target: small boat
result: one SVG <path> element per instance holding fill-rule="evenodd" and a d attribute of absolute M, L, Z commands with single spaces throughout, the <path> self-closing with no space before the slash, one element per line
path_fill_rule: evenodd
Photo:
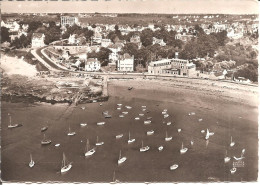
<path fill-rule="evenodd" d="M 169 117 L 169 115 L 167 114 L 165 114 L 164 117 L 165 118 Z"/>
<path fill-rule="evenodd" d="M 59 147 L 60 146 L 59 142 L 58 144 L 55 144 L 55 147 Z"/>
<path fill-rule="evenodd" d="M 46 127 L 42 127 L 41 130 L 41 132 L 43 132 L 47 130 L 48 129 L 47 125 Z"/>
<path fill-rule="evenodd" d="M 142 111 L 146 111 L 146 109 L 142 109 Z"/>
<path fill-rule="evenodd" d="M 167 126 L 171 125 L 171 122 L 167 122 L 166 124 Z"/>
<path fill-rule="evenodd" d="M 227 151 L 226 149 L 226 154 L 224 160 L 225 163 L 228 163 L 229 162 L 231 158 L 227 156 Z"/>
<path fill-rule="evenodd" d="M 237 168 L 233 167 L 235 168 L 230 169 L 231 174 L 234 174 L 236 172 Z"/>
<path fill-rule="evenodd" d="M 123 114 L 118 116 L 121 118 L 125 117 L 124 116 Z"/>
<path fill-rule="evenodd" d="M 102 106 L 104 104 L 101 103 L 98 105 Z"/>
<path fill-rule="evenodd" d="M 194 115 L 195 115 L 195 112 L 192 112 L 189 114 Z"/>
<path fill-rule="evenodd" d="M 190 142 L 193 147 L 194 142 L 192 139 L 191 142 Z"/>
<path fill-rule="evenodd" d="M 82 110 L 86 110 L 85 109 L 84 105 L 83 107 L 81 107 Z"/>
<path fill-rule="evenodd" d="M 158 148 L 159 152 L 163 150 L 163 146 L 159 146 Z"/>
<path fill-rule="evenodd" d="M 104 142 L 99 142 L 98 139 L 98 135 L 97 138 L 96 146 L 100 146 L 104 144 Z"/>
<path fill-rule="evenodd" d="M 139 114 L 139 116 L 144 116 L 144 114 Z"/>
<path fill-rule="evenodd" d="M 136 117 L 135 120 L 140 120 L 140 118 L 138 117 Z"/>
<path fill-rule="evenodd" d="M 187 152 L 188 150 L 188 148 L 184 148 L 183 143 L 182 141 L 182 146 L 180 150 L 180 153 L 183 154 Z"/>
<path fill-rule="evenodd" d="M 68 163 L 66 160 L 65 154 L 63 152 L 63 157 L 61 169 L 61 173 L 64 173 L 68 171 L 72 168 L 72 163 Z"/>
<path fill-rule="evenodd" d="M 51 143 L 51 140 L 46 139 L 45 135 L 44 133 L 44 137 L 42 141 L 41 142 L 42 145 L 47 145 Z"/>
<path fill-rule="evenodd" d="M 153 135 L 154 133 L 154 131 L 152 130 L 148 131 L 147 130 L 147 135 Z"/>
<path fill-rule="evenodd" d="M 146 106 L 141 106 L 142 108 L 146 108 Z"/>
<path fill-rule="evenodd" d="M 144 152 L 149 150 L 150 147 L 149 146 L 145 146 L 144 148 L 143 144 L 143 140 L 142 142 L 142 147 L 140 148 L 140 152 Z"/>
<path fill-rule="evenodd" d="M 151 120 L 147 120 L 145 121 L 144 122 L 145 126 L 146 125 L 151 123 Z"/>
<path fill-rule="evenodd" d="M 152 119 L 152 117 L 147 117 L 147 121 L 148 120 Z"/>
<path fill-rule="evenodd" d="M 100 126 L 104 125 L 106 123 L 104 122 L 98 122 L 97 125 Z"/>
<path fill-rule="evenodd" d="M 121 107 L 118 107 L 117 110 L 121 110 Z"/>
<path fill-rule="evenodd" d="M 204 119 L 198 119 L 199 123 L 200 122 Z"/>
<path fill-rule="evenodd" d="M 201 133 L 205 133 L 205 130 L 201 130 Z"/>
<path fill-rule="evenodd" d="M 162 112 L 163 116 L 164 115 L 168 113 L 165 111 Z"/>
<path fill-rule="evenodd" d="M 118 161 L 118 165 L 119 165 L 125 162 L 127 158 L 125 157 L 121 157 L 121 149 L 120 152 Z"/>
<path fill-rule="evenodd" d="M 105 118 L 111 118 L 113 116 L 109 115 L 105 115 Z"/>
<path fill-rule="evenodd" d="M 12 124 L 11 117 L 10 113 L 9 115 L 8 113 L 9 117 L 9 123 L 8 128 L 10 129 L 15 128 L 19 126 L 18 124 Z"/>
<path fill-rule="evenodd" d="M 87 123 L 80 123 L 80 126 L 83 127 L 87 126 Z"/>
<path fill-rule="evenodd" d="M 115 172 L 114 170 L 113 177 L 113 181 L 109 183 L 113 184 L 118 183 L 119 183 L 119 179 L 118 181 L 115 176 Z"/>
<path fill-rule="evenodd" d="M 130 106 L 124 106 L 128 109 L 132 109 L 132 107 Z"/>
<path fill-rule="evenodd" d="M 238 158 L 234 156 L 232 157 L 236 160 L 241 160 L 246 157 L 244 157 L 245 149 L 243 149 L 241 153 L 241 156 Z"/>
<path fill-rule="evenodd" d="M 108 113 L 108 111 L 103 111 L 102 113 L 103 115 L 107 115 Z"/>
<path fill-rule="evenodd" d="M 98 101 L 96 100 L 92 100 L 93 103 L 96 103 Z"/>
<path fill-rule="evenodd" d="M 178 133 L 180 133 L 182 129 L 177 129 Z"/>
<path fill-rule="evenodd" d="M 209 136 L 213 136 L 214 134 L 214 132 L 209 132 Z"/>
<path fill-rule="evenodd" d="M 128 90 L 132 90 L 134 88 L 132 87 L 128 87 Z"/>
<path fill-rule="evenodd" d="M 209 134 L 209 130 L 207 128 L 207 132 L 205 138 L 207 140 L 208 140 L 210 135 Z"/>
<path fill-rule="evenodd" d="M 171 141 L 172 139 L 171 135 L 170 138 L 167 133 L 167 130 L 166 133 L 165 141 Z"/>
<path fill-rule="evenodd" d="M 116 135 L 116 139 L 119 139 L 123 137 L 123 134 L 118 134 L 120 135 Z"/>
<path fill-rule="evenodd" d="M 32 155 L 30 153 L 30 158 L 29 167 L 33 168 L 32 167 L 36 164 L 35 163 L 32 158 Z"/>
<path fill-rule="evenodd" d="M 130 144 L 134 142 L 135 142 L 135 141 L 134 137 L 132 140 L 130 137 L 130 131 L 129 134 L 128 144 Z"/>
<path fill-rule="evenodd" d="M 122 114 L 128 114 L 128 112 L 122 112 Z"/>
<path fill-rule="evenodd" d="M 85 157 L 93 155 L 95 153 L 95 149 L 94 148 L 89 150 L 89 140 L 87 139 L 86 147 L 85 154 L 84 153 Z"/>
<path fill-rule="evenodd" d="M 234 143 L 236 142 L 232 141 L 232 137 L 231 135 L 231 140 L 230 147 L 232 147 L 236 144 Z"/>
<path fill-rule="evenodd" d="M 163 112 L 167 112 L 167 109 L 164 109 Z"/>
<path fill-rule="evenodd" d="M 174 164 L 170 166 L 170 170 L 174 170 L 178 168 L 178 164 Z"/>
<path fill-rule="evenodd" d="M 69 125 L 69 131 L 67 135 L 69 136 L 73 136 L 77 133 L 73 131 L 72 133 L 71 129 Z"/>
<path fill-rule="evenodd" d="M 122 104 L 117 104 L 117 106 L 122 106 Z"/>

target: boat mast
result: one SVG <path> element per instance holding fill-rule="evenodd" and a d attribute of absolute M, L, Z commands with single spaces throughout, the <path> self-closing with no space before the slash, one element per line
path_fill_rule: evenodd
<path fill-rule="evenodd" d="M 232 142 L 232 135 L 231 137 L 231 144 Z"/>
<path fill-rule="evenodd" d="M 119 159 L 121 159 L 121 151 L 120 149 Z"/>
<path fill-rule="evenodd" d="M 32 163 L 32 155 L 30 153 L 30 157 Z"/>
<path fill-rule="evenodd" d="M 11 115 L 9 114 L 10 126 L 12 125 L 11 122 Z"/>
<path fill-rule="evenodd" d="M 183 148 L 183 141 L 182 143 L 182 150 Z"/>
<path fill-rule="evenodd" d="M 143 147 L 143 140 L 142 142 L 142 149 Z"/>
<path fill-rule="evenodd" d="M 130 130 L 129 132 L 129 141 L 130 139 Z"/>
<path fill-rule="evenodd" d="M 115 182 L 115 172 L 114 170 L 113 177 L 113 182 Z"/>

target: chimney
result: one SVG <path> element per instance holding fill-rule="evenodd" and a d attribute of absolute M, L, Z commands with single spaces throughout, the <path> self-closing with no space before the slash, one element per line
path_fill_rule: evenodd
<path fill-rule="evenodd" d="M 178 59 L 178 52 L 175 52 L 175 59 Z"/>

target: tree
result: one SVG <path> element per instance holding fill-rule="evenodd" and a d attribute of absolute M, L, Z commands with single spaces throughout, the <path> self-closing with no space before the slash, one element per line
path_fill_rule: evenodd
<path fill-rule="evenodd" d="M 127 43 L 122 49 L 121 54 L 126 53 L 131 54 L 129 55 L 134 55 L 136 57 L 135 55 L 137 55 L 138 47 L 135 43 Z"/>
<path fill-rule="evenodd" d="M 197 57 L 198 53 L 197 46 L 196 42 L 192 41 L 190 41 L 185 45 L 184 50 L 183 49 L 180 53 L 180 58 L 185 59 L 195 59 Z"/>
<path fill-rule="evenodd" d="M 143 45 L 143 46 L 148 47 L 146 46 L 152 45 L 153 41 L 152 39 L 153 35 L 153 31 L 149 29 L 146 29 L 142 31 L 141 34 L 140 39 L 141 37 L 141 41 Z"/>
<path fill-rule="evenodd" d="M 10 38 L 9 29 L 5 27 L 1 27 L 1 43 L 6 42 L 10 42 L 11 39 Z"/>
<path fill-rule="evenodd" d="M 42 23 L 39 21 L 31 21 L 33 22 L 29 22 L 28 26 L 29 24 L 28 32 L 34 32 L 35 31 L 42 26 Z"/>
<path fill-rule="evenodd" d="M 102 64 L 102 66 L 106 66 L 108 63 L 109 59 L 109 55 L 112 51 L 107 48 L 101 47 L 99 52 L 97 54 L 97 58 Z"/>

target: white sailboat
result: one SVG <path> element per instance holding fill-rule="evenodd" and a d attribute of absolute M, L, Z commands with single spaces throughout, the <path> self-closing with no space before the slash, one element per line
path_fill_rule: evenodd
<path fill-rule="evenodd" d="M 104 122 L 98 122 L 97 125 L 100 126 L 104 125 L 106 123 Z"/>
<path fill-rule="evenodd" d="M 149 130 L 151 131 L 147 131 L 147 135 L 153 135 L 154 134 L 154 130 Z"/>
<path fill-rule="evenodd" d="M 66 160 L 66 157 L 64 153 L 63 152 L 63 157 L 61 169 L 61 173 L 64 173 L 68 171 L 72 168 L 72 162 L 68 163 Z"/>
<path fill-rule="evenodd" d="M 182 141 L 182 146 L 180 150 L 180 153 L 183 154 L 187 152 L 188 150 L 188 148 L 184 148 L 183 143 Z"/>
<path fill-rule="evenodd" d="M 30 158 L 29 167 L 33 168 L 32 167 L 36 164 L 35 163 L 32 158 L 32 155 L 30 153 Z"/>
<path fill-rule="evenodd" d="M 235 144 L 234 140 L 233 142 L 232 139 L 232 135 L 231 138 L 230 147 L 233 147 Z"/>
<path fill-rule="evenodd" d="M 167 122 L 166 124 L 167 126 L 171 125 L 171 122 Z"/>
<path fill-rule="evenodd" d="M 166 130 L 166 134 L 165 141 L 171 141 L 172 139 L 171 135 L 169 138 L 167 131 Z"/>
<path fill-rule="evenodd" d="M 165 118 L 169 117 L 169 114 L 165 114 L 164 117 Z"/>
<path fill-rule="evenodd" d="M 178 164 L 174 164 L 170 166 L 170 170 L 174 170 L 178 168 Z"/>
<path fill-rule="evenodd" d="M 113 177 L 113 182 L 112 180 L 111 184 L 118 183 L 119 183 L 119 179 L 118 181 L 115 176 L 115 172 L 114 170 Z"/>
<path fill-rule="evenodd" d="M 143 144 L 143 140 L 142 142 L 142 147 L 140 148 L 140 152 L 144 152 L 149 150 L 150 147 L 149 146 L 145 146 L 144 148 Z"/>
<path fill-rule="evenodd" d="M 120 135 L 116 135 L 116 139 L 119 139 L 123 137 L 123 134 L 118 134 Z"/>
<path fill-rule="evenodd" d="M 241 160 L 246 157 L 244 157 L 245 149 L 243 149 L 241 153 L 241 156 L 238 158 L 234 156 L 233 158 L 236 160 Z"/>
<path fill-rule="evenodd" d="M 182 129 L 177 129 L 178 133 L 180 133 Z"/>
<path fill-rule="evenodd" d="M 100 146 L 104 144 L 104 142 L 99 142 L 98 139 L 98 135 L 97 138 L 96 146 Z"/>
<path fill-rule="evenodd" d="M 130 144 L 134 142 L 135 142 L 135 141 L 134 137 L 132 140 L 130 137 L 130 131 L 129 134 L 128 144 Z"/>
<path fill-rule="evenodd" d="M 205 138 L 207 140 L 208 140 L 210 135 L 209 134 L 209 130 L 207 128 L 207 132 Z"/>
<path fill-rule="evenodd" d="M 151 123 L 151 120 L 147 120 L 145 121 L 144 122 L 145 126 L 146 125 Z"/>
<path fill-rule="evenodd" d="M 231 158 L 227 156 L 227 151 L 226 149 L 225 159 L 224 157 L 224 162 L 227 163 L 229 162 Z"/>
<path fill-rule="evenodd" d="M 192 147 L 194 145 L 194 141 L 192 140 L 190 142 Z"/>
<path fill-rule="evenodd" d="M 47 139 L 46 138 L 46 137 L 44 133 L 44 137 L 42 141 L 41 142 L 42 145 L 47 145 L 51 143 L 51 140 Z"/>
<path fill-rule="evenodd" d="M 163 146 L 162 145 L 158 147 L 159 152 L 163 150 Z"/>
<path fill-rule="evenodd" d="M 69 136 L 73 136 L 77 133 L 76 132 L 72 132 L 70 126 L 69 127 L 69 132 L 66 134 Z"/>
<path fill-rule="evenodd" d="M 80 126 L 83 127 L 87 126 L 87 123 L 80 123 Z"/>
<path fill-rule="evenodd" d="M 94 148 L 89 150 L 89 140 L 87 140 L 86 148 L 85 155 L 86 157 L 89 156 L 93 155 L 95 153 L 95 149 Z"/>
<path fill-rule="evenodd" d="M 135 120 L 140 120 L 140 118 L 139 117 L 135 117 Z"/>
<path fill-rule="evenodd" d="M 235 168 L 230 169 L 231 174 L 234 174 L 236 172 L 237 168 L 233 167 Z"/>
<path fill-rule="evenodd" d="M 118 165 L 119 165 L 125 162 L 127 158 L 125 157 L 121 157 L 121 149 L 120 152 L 118 161 Z"/>
<path fill-rule="evenodd" d="M 12 124 L 11 117 L 10 113 L 9 115 L 8 113 L 9 117 L 9 123 L 8 127 L 9 129 L 18 127 L 20 125 L 16 124 Z"/>

